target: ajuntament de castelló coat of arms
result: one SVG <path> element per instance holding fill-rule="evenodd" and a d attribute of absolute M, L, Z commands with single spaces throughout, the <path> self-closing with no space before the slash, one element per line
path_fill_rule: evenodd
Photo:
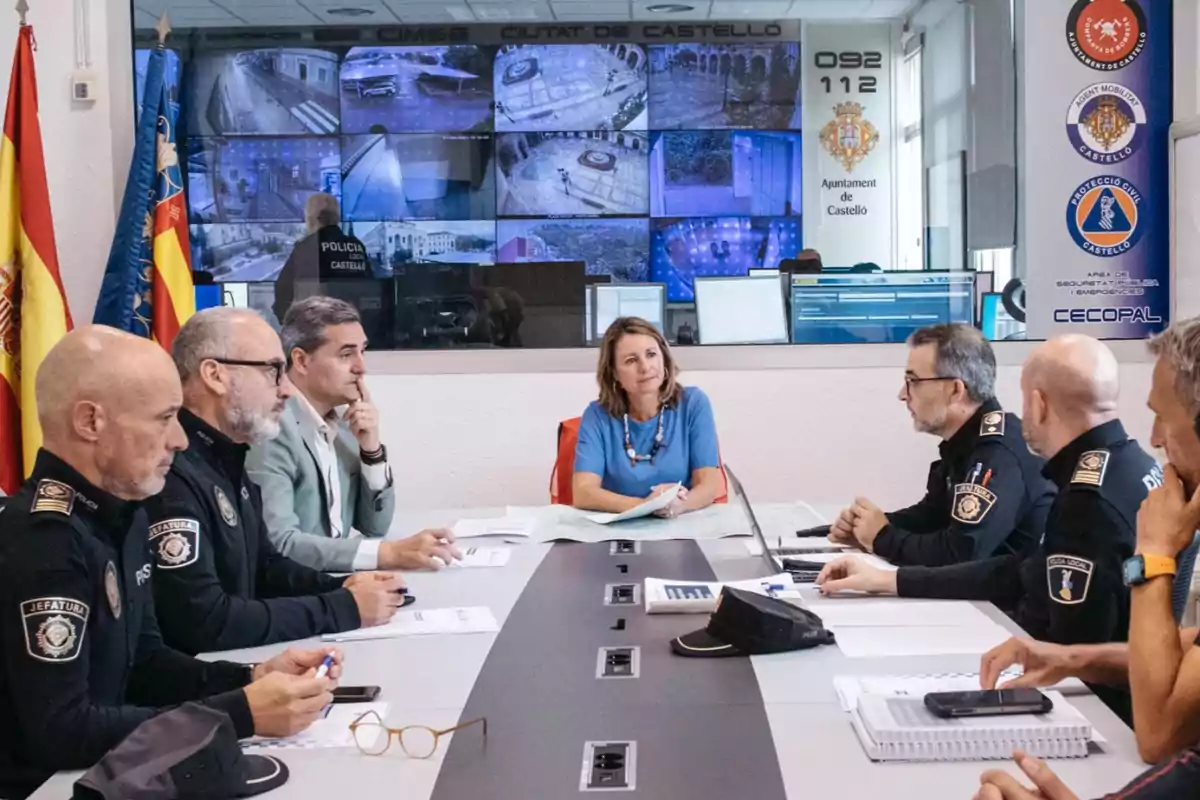
<path fill-rule="evenodd" d="M 819 141 L 826 151 L 841 163 L 849 173 L 873 151 L 879 140 L 879 133 L 873 124 L 863 118 L 863 106 L 856 102 L 839 103 L 834 108 L 835 118 L 823 127 L 819 135 Z"/>

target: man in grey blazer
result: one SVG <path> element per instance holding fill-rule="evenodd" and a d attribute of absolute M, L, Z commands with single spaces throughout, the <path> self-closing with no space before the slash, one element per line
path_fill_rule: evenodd
<path fill-rule="evenodd" d="M 366 338 L 357 309 L 342 300 L 317 296 L 294 303 L 285 316 L 281 335 L 288 364 L 288 376 L 297 391 L 286 403 L 279 437 L 254 446 L 247 460 L 248 474 L 262 489 L 265 519 L 271 541 L 283 555 L 315 569 L 331 572 L 384 569 L 436 569 L 460 557 L 448 530 L 425 531 L 403 540 L 384 541 L 394 515 L 395 495 L 391 472 L 379 433 L 379 416 L 364 383 Z"/>

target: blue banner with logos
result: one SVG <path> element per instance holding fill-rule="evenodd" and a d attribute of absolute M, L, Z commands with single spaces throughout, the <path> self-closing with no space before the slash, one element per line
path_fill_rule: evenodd
<path fill-rule="evenodd" d="M 1168 130 L 1172 120 L 1172 10 L 1170 0 L 1037 0 L 1026 3 L 1026 220 L 1025 255 L 1028 337 L 1040 339 L 1070 330 L 1113 340 L 1144 338 L 1169 324 L 1170 294 Z"/>

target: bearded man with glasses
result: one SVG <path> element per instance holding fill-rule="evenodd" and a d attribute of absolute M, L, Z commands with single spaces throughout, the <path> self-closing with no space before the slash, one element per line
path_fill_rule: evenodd
<path fill-rule="evenodd" d="M 164 639 L 170 646 L 190 654 L 254 647 L 386 623 L 404 602 L 402 579 L 389 573 L 363 572 L 345 581 L 305 567 L 281 555 L 267 536 L 260 491 L 247 475 L 245 460 L 249 446 L 278 436 L 284 404 L 293 393 L 278 335 L 255 311 L 216 307 L 196 314 L 181 328 L 171 353 L 183 384 L 183 409 L 178 413 L 190 446 L 175 459 L 162 493 L 148 502 L 155 602 Z"/>
<path fill-rule="evenodd" d="M 903 566 L 940 566 L 1023 552 L 1041 539 L 1054 493 L 1053 485 L 1041 473 L 1045 461 L 1031 453 L 1023 440 L 1020 418 L 1004 410 L 994 396 L 996 361 L 988 341 L 972 326 L 956 323 L 933 325 L 918 330 L 908 339 L 909 354 L 899 399 L 906 404 L 917 430 L 940 437 L 939 458 L 930 467 L 925 496 L 915 505 L 886 514 L 864 496 L 840 514 L 829 535 L 835 542 L 854 545 Z"/>

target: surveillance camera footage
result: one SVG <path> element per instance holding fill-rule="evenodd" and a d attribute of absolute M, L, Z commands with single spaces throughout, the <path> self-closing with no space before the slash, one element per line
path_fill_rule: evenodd
<path fill-rule="evenodd" d="M 340 73 L 342 128 L 345 133 L 461 132 L 484 132 L 492 130 L 493 50 L 472 45 L 454 45 L 441 47 L 358 47 L 351 49 L 342 62 Z"/>
<path fill-rule="evenodd" d="M 176 51 L 167 49 L 165 53 L 166 64 L 164 81 L 167 91 L 168 101 L 171 105 L 172 113 L 178 114 L 180 98 L 179 89 L 181 66 L 179 55 Z M 146 75 L 152 50 L 142 48 L 135 50 L 135 96 L 136 106 L 135 110 L 136 118 L 140 120 L 142 105 L 144 98 Z"/>
<path fill-rule="evenodd" d="M 208 55 L 194 59 L 188 108 L 190 132 L 203 136 L 243 134 L 290 135 L 296 134 L 323 135 L 337 134 L 339 129 L 338 86 L 338 57 L 334 53 L 302 48 L 275 48 Z"/>
<path fill-rule="evenodd" d="M 646 52 L 640 46 L 631 44 L 590 45 L 505 45 L 495 60 L 494 83 L 496 131 L 647 130 Z"/>
<path fill-rule="evenodd" d="M 787 216 L 800 214 L 802 202 L 802 155 L 800 134 L 789 133 L 719 131 L 654 132 L 651 162 L 654 166 L 651 185 L 652 213 L 657 216 L 712 215 Z"/>
<path fill-rule="evenodd" d="M 296 244 L 308 234 L 304 223 L 255 223 L 208 224 L 192 225 L 190 229 L 193 269 L 210 272 L 216 281 L 248 282 L 273 280 L 283 267 Z"/>
<path fill-rule="evenodd" d="M 645 134 L 621 131 L 557 132 L 500 134 L 497 138 L 498 193 L 497 210 L 501 216 L 563 216 L 646 215 L 649 211 L 648 182 L 648 148 Z"/>
<path fill-rule="evenodd" d="M 650 281 L 667 284 L 669 300 L 673 302 L 692 302 L 695 277 L 747 275 L 751 268 L 778 268 L 780 260 L 795 258 L 801 248 L 801 221 L 799 217 L 769 218 L 727 217 L 711 218 L 657 219 L 652 221 Z"/>
<path fill-rule="evenodd" d="M 490 135 L 452 135 L 448 134 L 398 135 L 369 134 L 344 137 L 342 145 L 343 217 L 348 220 L 427 219 L 489 219 L 495 216 L 495 179 L 492 161 L 493 145 Z"/>
<path fill-rule="evenodd" d="M 342 226 L 346 232 L 358 238 L 364 245 L 377 277 L 389 277 L 398 265 L 413 263 L 483 265 L 495 263 L 496 243 L 496 224 L 492 221 L 456 221 L 430 220 L 347 223 Z"/>
<path fill-rule="evenodd" d="M 649 276 L 647 257 L 649 250 L 649 231 L 646 219 L 554 219 L 550 220 L 502 220 L 497 223 L 499 246 L 498 263 L 570 261 L 584 261 L 588 275 L 612 275 L 614 282 L 645 282 Z"/>
<path fill-rule="evenodd" d="M 256 138 L 196 138 L 189 142 L 188 174 L 190 218 L 193 223 L 233 222 L 247 220 L 272 221 L 303 221 L 306 200 L 314 193 L 323 192 L 339 196 L 341 180 L 341 147 L 338 138 Z"/>
<path fill-rule="evenodd" d="M 682 43 L 650 46 L 650 128 L 655 129 L 675 129 L 688 130 L 734 128 L 799 130 L 801 126 L 800 74 L 799 47 L 798 43 L 777 43 L 722 45 Z"/>

